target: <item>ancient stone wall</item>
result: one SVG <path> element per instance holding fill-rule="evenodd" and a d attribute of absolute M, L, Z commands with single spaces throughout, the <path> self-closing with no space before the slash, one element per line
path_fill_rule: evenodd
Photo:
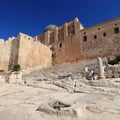
<path fill-rule="evenodd" d="M 80 51 L 81 53 L 80 48 L 80 41 L 78 36 L 70 35 L 72 36 L 69 36 L 61 43 L 56 44 L 56 47 L 53 53 L 53 63 L 54 65 L 59 64 L 66 62 L 74 62 L 79 61 L 81 56 Z"/>
<path fill-rule="evenodd" d="M 74 62 L 80 60 L 79 55 L 80 57 L 79 52 L 80 54 L 80 49 L 79 44 L 80 46 L 80 39 L 79 41 L 80 36 L 79 32 L 82 28 L 83 30 L 83 27 L 80 23 L 78 19 L 79 18 L 75 18 L 74 20 L 68 23 L 66 23 L 61 27 L 58 28 L 58 32 L 56 28 L 55 32 L 56 30 L 56 35 L 53 46 L 52 45 L 53 49 L 52 48 L 53 52 L 53 56 L 52 54 L 53 61 L 53 65 L 58 64 L 60 64 L 66 62 Z M 59 32 L 61 32 L 61 36 L 63 37 L 59 37 Z M 57 36 L 58 34 L 58 38 Z"/>
<path fill-rule="evenodd" d="M 80 31 L 81 35 L 80 34 L 81 38 L 80 36 L 81 43 L 80 48 L 81 46 L 81 51 L 84 57 L 84 59 L 90 59 L 94 58 L 98 56 L 102 57 L 109 56 L 114 56 L 120 53 L 120 48 L 119 50 L 120 44 L 120 35 L 119 31 L 120 27 L 120 19 L 114 19 L 114 20 L 97 25 L 84 30 Z"/>
<path fill-rule="evenodd" d="M 18 62 L 21 66 L 23 70 L 34 71 L 32 70 L 37 70 L 42 68 L 51 66 L 52 62 L 52 58 L 51 60 L 52 56 L 51 58 L 52 53 L 49 48 L 42 44 L 38 41 L 37 41 L 33 38 L 27 35 L 20 33 L 18 38 L 20 43 L 19 44 L 19 53 Z"/>
<path fill-rule="evenodd" d="M 63 41 L 64 39 L 64 31 L 63 26 L 62 26 L 58 28 L 58 41 Z"/>
<path fill-rule="evenodd" d="M 8 70 L 11 70 L 13 67 L 13 65 L 18 63 L 19 47 L 19 42 L 18 38 L 12 38 L 12 40 L 10 44 L 11 44 L 10 52 L 9 61 L 9 66 Z"/>
<path fill-rule="evenodd" d="M 5 41 L 1 39 L 0 40 L 0 69 L 1 73 L 3 71 L 8 71 L 10 67 L 10 66 L 15 60 L 15 56 L 14 52 L 15 54 L 14 50 L 16 49 L 14 45 L 13 47 L 14 43 L 13 45 L 14 42 L 13 42 L 15 38 L 13 37 L 10 38 L 6 41 Z"/>
<path fill-rule="evenodd" d="M 98 57 L 109 57 L 111 58 L 115 56 L 120 54 L 120 18 L 114 19 L 110 21 L 87 28 L 84 28 L 82 24 L 79 21 L 76 17 L 73 21 L 66 23 L 60 27 L 56 27 L 53 31 L 47 31 L 41 35 L 35 36 L 34 38 L 24 34 L 20 33 L 18 37 L 16 38 L 10 38 L 8 41 L 4 42 L 4 40 L 0 40 L 0 49 L 1 47 L 0 56 L 0 70 L 7 70 L 12 68 L 13 64 L 19 63 L 22 67 L 24 69 L 30 69 L 34 70 L 49 66 L 63 63 L 68 62 L 76 62 L 81 60 L 90 59 L 94 59 Z"/>
<path fill-rule="evenodd" d="M 45 34 L 42 34 L 34 37 L 35 39 L 40 41 L 41 43 L 45 44 Z"/>
<path fill-rule="evenodd" d="M 48 46 L 53 44 L 57 42 L 59 42 L 58 45 L 61 41 L 62 43 L 66 38 L 66 37 L 74 35 L 76 33 L 77 33 L 84 28 L 82 24 L 79 22 L 78 18 L 75 18 L 73 21 L 66 23 L 61 26 L 60 26 L 53 31 L 47 31 L 41 35 L 35 36 L 35 39 L 43 43 Z"/>
<path fill-rule="evenodd" d="M 53 52 L 53 64 L 60 64 L 66 62 L 76 62 L 80 60 L 89 59 L 94 59 L 98 57 L 112 57 L 117 55 L 120 54 L 120 18 L 116 18 L 118 19 L 111 20 L 111 21 L 100 24 L 86 29 L 83 29 L 78 31 L 77 32 L 78 28 L 75 29 L 76 33 L 65 38 L 63 42 L 61 43 L 56 43 L 54 47 L 55 50 Z M 74 25 L 75 25 L 78 23 L 76 22 Z"/>
<path fill-rule="evenodd" d="M 0 39 L 0 71 L 7 70 L 8 69 L 9 59 L 9 51 L 10 50 L 6 51 L 7 50 L 6 43 L 4 40 Z"/>

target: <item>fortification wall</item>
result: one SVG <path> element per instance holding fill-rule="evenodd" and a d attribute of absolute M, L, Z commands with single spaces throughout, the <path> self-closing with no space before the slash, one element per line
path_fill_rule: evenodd
<path fill-rule="evenodd" d="M 98 57 L 113 57 L 119 54 L 120 54 L 120 18 L 119 18 L 103 23 L 89 28 L 81 30 L 78 32 L 65 38 L 66 39 L 62 42 L 61 43 L 57 42 L 54 47 L 53 56 L 53 64 L 60 64 L 66 62 L 76 62 L 80 60 L 89 59 L 94 59 Z"/>
<path fill-rule="evenodd" d="M 41 42 L 41 43 L 45 44 L 45 34 L 42 34 L 34 37 L 36 41 L 37 40 Z"/>
<path fill-rule="evenodd" d="M 0 70 L 9 70 L 12 68 L 13 64 L 19 63 L 22 67 L 24 69 L 31 71 L 50 66 L 67 62 L 76 62 L 82 60 L 94 59 L 98 57 L 109 57 L 111 58 L 115 56 L 120 54 L 120 18 L 114 19 L 110 21 L 90 27 L 85 29 L 79 21 L 77 17 L 74 20 L 59 27 L 56 27 L 56 29 L 52 31 L 47 31 L 41 35 L 35 36 L 34 38 L 24 34 L 20 33 L 18 37 L 16 38 L 10 38 L 8 41 L 0 40 Z"/>
<path fill-rule="evenodd" d="M 49 48 L 44 45 L 38 41 L 37 41 L 33 38 L 27 35 L 20 33 L 18 38 L 20 43 L 19 44 L 19 52 L 18 63 L 21 65 L 22 69 L 28 71 L 26 72 L 30 71 L 37 70 L 42 68 L 51 66 L 52 64 L 52 58 L 51 60 L 52 53 Z"/>
<path fill-rule="evenodd" d="M 81 53 L 83 54 L 83 58 L 86 59 L 90 59 L 94 58 L 98 56 L 102 57 L 107 56 L 111 56 L 111 57 L 116 55 L 120 53 L 120 18 L 116 19 L 115 19 L 111 21 L 107 22 L 91 27 L 87 29 L 82 30 L 80 33 L 81 33 L 80 37 L 81 43 L 80 48 L 81 46 Z"/>
<path fill-rule="evenodd" d="M 72 21 L 67 23 L 67 22 L 61 26 L 57 27 L 55 30 L 51 31 L 47 31 L 41 35 L 35 36 L 35 39 L 39 41 L 48 46 L 51 45 L 52 45 L 58 42 L 63 42 L 66 38 L 66 37 L 76 34 L 81 30 L 84 28 L 82 24 L 79 22 L 78 18 L 76 18 Z"/>
<path fill-rule="evenodd" d="M 19 42 L 18 38 L 12 38 L 12 41 L 10 42 L 11 46 L 10 51 L 9 62 L 9 66 L 8 70 L 11 70 L 13 67 L 13 65 L 18 63 L 18 59 L 19 49 Z"/>
<path fill-rule="evenodd" d="M 0 71 L 8 70 L 9 59 L 9 55 L 10 53 L 9 54 L 10 50 L 10 44 L 8 44 L 8 42 L 3 41 L 5 40 L 0 39 Z"/>
<path fill-rule="evenodd" d="M 11 46 L 13 42 L 14 39 L 16 39 L 12 37 L 10 38 L 6 41 L 5 41 L 2 39 L 0 39 L 0 69 L 1 73 L 3 71 L 8 71 L 9 70 L 10 62 L 11 56 L 10 58 L 12 50 L 11 49 L 12 46 Z"/>
<path fill-rule="evenodd" d="M 81 43 L 80 38 L 80 34 L 76 34 L 78 35 L 73 35 L 66 37 L 66 39 L 62 42 L 59 43 L 59 42 L 56 44 L 55 49 L 53 53 L 53 63 L 54 65 L 59 64 L 66 62 L 75 62 L 81 60 L 82 60 L 81 54 L 80 41 Z"/>

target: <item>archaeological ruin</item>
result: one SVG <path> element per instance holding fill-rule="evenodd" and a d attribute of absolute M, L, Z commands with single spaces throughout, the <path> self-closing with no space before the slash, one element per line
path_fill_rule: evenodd
<path fill-rule="evenodd" d="M 55 25 L 49 25 L 43 30 L 43 34 L 37 35 L 33 37 L 30 36 L 22 33 L 19 33 L 18 37 L 12 37 L 10 38 L 6 41 L 2 39 L 0 41 L 0 70 L 1 72 L 5 72 L 11 70 L 12 66 L 17 63 L 21 65 L 22 69 L 27 71 L 32 71 L 37 70 L 42 68 L 69 62 L 70 63 L 91 59 L 95 59 L 98 57 L 107 57 L 112 60 L 115 56 L 120 54 L 120 18 L 116 18 L 106 22 L 101 23 L 91 27 L 85 28 L 84 27 L 78 19 L 79 18 L 74 18 L 71 22 L 67 22 L 63 24 L 64 25 L 58 27 Z"/>

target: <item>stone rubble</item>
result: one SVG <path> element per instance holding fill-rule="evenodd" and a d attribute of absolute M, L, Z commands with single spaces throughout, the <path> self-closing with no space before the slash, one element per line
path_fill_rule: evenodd
<path fill-rule="evenodd" d="M 24 75 L 22 80 L 27 84 L 8 84 L 0 82 L 0 119 L 3 120 L 39 120 L 94 120 L 108 120 L 119 120 L 120 116 L 120 82 L 120 78 L 114 78 L 95 80 L 86 80 L 85 75 L 84 68 L 88 65 L 84 64 L 75 63 L 73 64 L 67 64 L 59 66 L 52 67 L 47 69 L 44 69 Z M 75 83 L 76 84 L 75 91 L 74 91 L 73 87 Z M 60 106 L 60 109 L 56 109 L 54 108 L 59 108 Z"/>

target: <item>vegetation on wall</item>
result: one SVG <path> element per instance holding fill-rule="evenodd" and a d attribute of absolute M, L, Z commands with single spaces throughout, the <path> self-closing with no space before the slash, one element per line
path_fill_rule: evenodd
<path fill-rule="evenodd" d="M 11 71 L 20 71 L 21 70 L 21 66 L 19 64 L 15 64 L 13 67 L 13 70 Z"/>
<path fill-rule="evenodd" d="M 120 55 L 116 56 L 117 57 L 113 60 L 109 60 L 108 58 L 108 64 L 115 65 L 113 64 L 118 64 L 120 61 Z"/>

